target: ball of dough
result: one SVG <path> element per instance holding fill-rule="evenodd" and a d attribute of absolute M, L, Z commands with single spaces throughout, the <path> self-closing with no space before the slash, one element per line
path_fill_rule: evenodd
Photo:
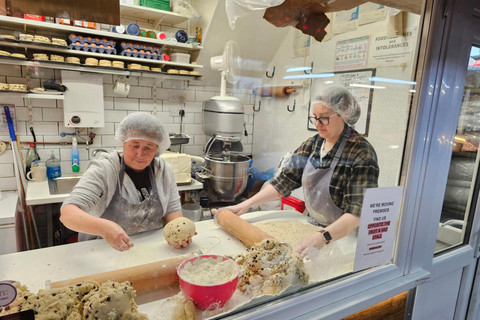
<path fill-rule="evenodd" d="M 196 228 L 194 222 L 184 217 L 179 217 L 169 222 L 164 228 L 164 236 L 168 243 L 172 245 L 177 241 L 180 245 L 183 240 L 187 240 L 187 239 L 195 234 Z"/>

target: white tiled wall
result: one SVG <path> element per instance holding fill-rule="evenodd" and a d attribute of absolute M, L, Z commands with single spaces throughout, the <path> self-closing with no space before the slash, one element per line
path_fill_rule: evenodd
<path fill-rule="evenodd" d="M 144 112 L 153 113 L 156 107 L 156 115 L 165 125 L 170 132 L 180 133 L 180 117 L 169 117 L 170 106 L 185 108 L 184 130 L 191 138 L 189 144 L 183 146 L 182 152 L 202 156 L 204 146 L 207 141 L 202 129 L 203 118 L 202 111 L 202 102 L 219 93 L 219 87 L 204 86 L 201 81 L 158 81 L 155 89 L 153 79 L 133 77 L 128 79 L 131 88 L 129 96 L 125 98 L 114 94 L 112 86 L 118 76 L 104 75 L 104 93 L 105 127 L 101 128 L 85 129 L 80 135 L 86 137 L 87 131 L 96 133 L 95 143 L 86 150 L 85 145 L 79 145 L 81 172 L 91 158 L 91 152 L 97 148 L 103 148 L 108 150 L 121 149 L 121 145 L 115 140 L 115 131 L 118 124 L 124 117 L 133 112 Z M 61 137 L 60 132 L 72 133 L 74 129 L 63 126 L 63 101 L 32 99 L 34 128 L 38 142 L 71 142 L 71 136 Z M 31 88 L 41 86 L 44 80 L 60 78 L 58 70 L 39 68 L 22 69 L 18 66 L 4 65 L 0 64 L 0 82 L 15 83 L 26 83 Z M 228 93 L 238 98 L 244 106 L 246 127 L 249 137 L 243 137 L 244 152 L 252 153 L 254 115 L 252 110 L 253 98 L 248 90 L 232 89 L 227 89 Z M 22 98 L 16 97 L 12 94 L 7 100 L 1 99 L 0 103 L 16 104 L 17 130 L 20 141 L 33 141 L 28 125 L 28 110 Z M 47 159 L 53 150 L 55 157 L 60 159 L 63 173 L 71 173 L 71 147 L 54 144 L 36 145 L 42 161 Z M 12 151 L 10 147 L 6 152 L 0 155 L 0 190 L 16 190 Z M 169 94 L 173 90 L 181 90 L 185 93 L 186 101 L 182 104 L 168 102 Z M 8 134 L 0 131 L 0 141 L 10 141 Z M 24 158 L 28 149 L 28 144 L 21 144 L 21 150 Z M 153 90 L 156 90 L 156 106 L 153 100 Z M 28 73 L 30 79 L 24 77 Z"/>

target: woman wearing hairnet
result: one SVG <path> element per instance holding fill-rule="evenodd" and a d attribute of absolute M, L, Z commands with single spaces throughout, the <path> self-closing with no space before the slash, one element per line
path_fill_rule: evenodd
<path fill-rule="evenodd" d="M 162 158 L 158 156 L 170 146 L 170 140 L 167 132 L 159 120 L 150 114 L 142 113 L 131 113 L 118 125 L 116 137 L 123 143 L 123 154 L 115 151 L 107 154 L 99 160 L 92 160 L 80 180 L 62 206 L 60 219 L 66 227 L 79 232 L 79 241 L 94 239 L 102 237 L 115 249 L 121 251 L 127 250 L 134 245 L 129 236 L 137 233 L 163 228 L 162 217 L 168 223 L 174 219 L 182 216 L 180 202 L 172 167 Z M 174 243 L 176 248 L 187 246 L 191 242 L 190 238 L 182 243 Z"/>
<path fill-rule="evenodd" d="M 298 251 L 304 256 L 306 247 L 315 247 L 320 249 L 332 241 L 338 240 L 357 228 L 359 224 L 363 201 L 363 196 L 367 188 L 376 188 L 379 172 L 376 153 L 370 143 L 356 132 L 351 126 L 356 123 L 360 116 L 360 108 L 356 100 L 349 91 L 341 87 L 327 87 L 312 104 L 313 116 L 309 116 L 309 121 L 316 126 L 319 133 L 303 142 L 294 153 L 289 165 L 265 188 L 254 196 L 237 205 L 225 208 L 239 215 L 245 213 L 250 207 L 255 206 L 283 197 L 288 197 L 293 190 L 303 186 L 305 202 L 309 221 L 314 224 L 325 227 L 322 231 L 304 240 Z"/>

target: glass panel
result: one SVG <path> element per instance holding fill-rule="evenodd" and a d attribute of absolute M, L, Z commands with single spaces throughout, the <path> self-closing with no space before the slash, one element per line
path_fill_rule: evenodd
<path fill-rule="evenodd" d="M 451 162 L 439 226 L 435 253 L 443 252 L 448 249 L 462 244 L 467 239 L 473 217 L 472 209 L 472 203 L 476 203 L 478 192 L 476 188 L 478 161 L 478 148 L 480 137 L 480 48 L 472 45 L 464 93 L 454 143 Z"/>

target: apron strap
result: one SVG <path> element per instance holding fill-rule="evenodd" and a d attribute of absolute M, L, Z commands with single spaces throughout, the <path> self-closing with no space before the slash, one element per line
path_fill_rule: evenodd
<path fill-rule="evenodd" d="M 332 170 L 336 167 L 345 147 L 346 143 L 348 140 L 350 136 L 351 130 L 350 126 L 348 126 L 347 129 L 344 134 L 341 142 L 338 148 L 330 166 L 330 167 Z"/>

